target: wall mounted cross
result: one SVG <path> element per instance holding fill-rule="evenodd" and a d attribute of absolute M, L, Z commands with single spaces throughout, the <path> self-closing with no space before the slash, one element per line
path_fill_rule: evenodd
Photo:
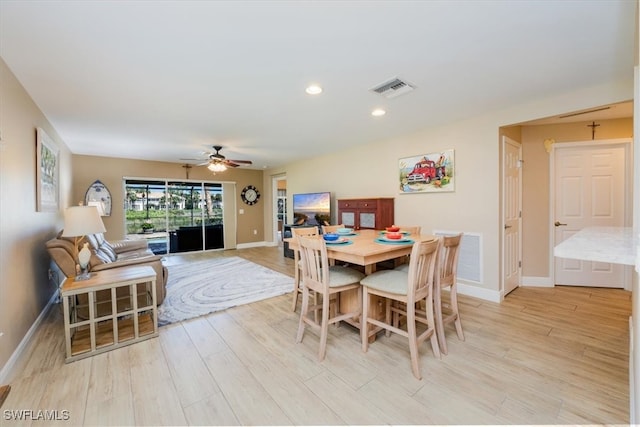
<path fill-rule="evenodd" d="M 596 127 L 599 127 L 600 125 L 601 124 L 596 124 L 595 121 L 592 121 L 592 124 L 586 125 L 587 127 L 591 127 L 592 129 L 592 140 L 596 139 L 595 138 L 595 135 Z"/>

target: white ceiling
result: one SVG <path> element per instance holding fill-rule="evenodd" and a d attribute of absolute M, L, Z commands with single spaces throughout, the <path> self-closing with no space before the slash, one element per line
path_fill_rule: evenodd
<path fill-rule="evenodd" d="M 633 78 L 635 0 L 545 1 L 47 1 L 0 0 L 0 54 L 73 153 L 179 162 L 181 158 L 192 158 L 216 143 L 227 157 L 253 160 L 256 168 L 277 166 L 298 159 L 379 140 L 538 98 L 612 81 Z M 389 100 L 368 90 L 396 75 L 417 86 L 413 92 Z M 303 91 L 313 81 L 325 88 L 322 94 L 313 98 Z M 369 115 L 373 107 L 386 107 L 388 114 L 378 119 Z"/>

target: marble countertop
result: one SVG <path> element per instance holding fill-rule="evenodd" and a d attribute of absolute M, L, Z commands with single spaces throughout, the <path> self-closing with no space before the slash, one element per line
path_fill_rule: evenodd
<path fill-rule="evenodd" d="M 640 260 L 638 257 L 638 246 L 640 242 L 637 231 L 630 227 L 589 227 L 580 231 L 563 241 L 554 248 L 554 256 L 566 258 L 615 263 L 619 264 L 632 265 L 636 267 L 636 271 L 640 272 Z"/>

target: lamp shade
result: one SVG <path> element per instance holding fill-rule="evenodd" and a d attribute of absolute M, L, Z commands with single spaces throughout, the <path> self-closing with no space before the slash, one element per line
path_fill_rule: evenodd
<path fill-rule="evenodd" d="M 73 206 L 66 209 L 64 215 L 64 228 L 62 236 L 65 237 L 72 237 L 85 236 L 85 235 L 105 232 L 106 230 L 99 214 L 98 209 L 94 206 Z"/>

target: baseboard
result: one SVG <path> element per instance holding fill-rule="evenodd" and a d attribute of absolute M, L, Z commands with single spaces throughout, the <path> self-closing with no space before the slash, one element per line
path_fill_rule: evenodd
<path fill-rule="evenodd" d="M 501 296 L 499 291 L 486 289 L 475 286 L 465 284 L 458 282 L 457 286 L 457 290 L 459 294 L 465 295 L 497 303 L 501 302 Z"/>
<path fill-rule="evenodd" d="M 521 286 L 538 287 L 554 287 L 554 284 L 551 277 L 524 276 L 523 276 L 521 279 Z"/>
<path fill-rule="evenodd" d="M 636 396 L 638 396 L 637 383 L 636 383 L 638 367 L 634 366 L 635 350 L 633 317 L 630 315 L 629 320 L 630 341 L 629 348 L 629 356 L 630 400 L 630 425 L 637 425 L 638 421 L 638 411 L 640 407 L 640 403 L 636 400 Z"/>
<path fill-rule="evenodd" d="M 267 242 L 263 241 L 259 242 L 253 242 L 247 243 L 237 244 L 236 249 L 241 249 L 257 247 L 262 247 L 267 246 Z"/>
<path fill-rule="evenodd" d="M 56 289 L 52 296 L 23 338 L 18 346 L 0 372 L 0 384 L 6 384 L 11 377 L 11 375 L 16 364 L 25 351 L 29 343 L 48 312 L 58 299 L 59 289 Z"/>

